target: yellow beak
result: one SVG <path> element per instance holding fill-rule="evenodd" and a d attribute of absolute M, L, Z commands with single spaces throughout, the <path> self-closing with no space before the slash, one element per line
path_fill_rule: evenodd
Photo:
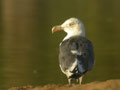
<path fill-rule="evenodd" d="M 61 25 L 57 25 L 59 26 L 54 26 L 52 29 L 52 33 L 62 30 L 64 30 L 63 26 L 62 28 Z"/>

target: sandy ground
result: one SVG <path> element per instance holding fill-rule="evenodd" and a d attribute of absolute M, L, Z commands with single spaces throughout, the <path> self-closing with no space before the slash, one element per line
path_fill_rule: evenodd
<path fill-rule="evenodd" d="M 120 80 L 106 80 L 108 81 L 100 82 L 94 82 L 86 84 L 81 85 L 75 84 L 77 85 L 73 84 L 70 88 L 68 85 L 59 86 L 61 85 L 46 85 L 41 87 L 41 86 L 36 87 L 30 86 L 19 87 L 13 88 L 8 89 L 11 90 L 120 90 Z"/>

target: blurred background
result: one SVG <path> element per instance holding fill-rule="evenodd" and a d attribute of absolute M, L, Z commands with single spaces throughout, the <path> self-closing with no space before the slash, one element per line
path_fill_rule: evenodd
<path fill-rule="evenodd" d="M 66 84 L 67 82 L 66 76 L 61 72 L 59 66 L 58 62 L 59 44 L 65 36 L 66 34 L 61 31 L 56 33 L 52 35 L 51 28 L 55 25 L 61 24 L 67 19 L 71 17 L 76 17 L 80 19 L 84 23 L 86 30 L 86 34 L 87 38 L 93 42 L 95 51 L 95 58 L 96 62 L 95 66 L 92 71 L 86 74 L 83 80 L 83 83 L 88 83 L 94 81 L 101 81 L 111 79 L 119 79 L 120 77 L 120 19 L 120 0 L 0 0 L 0 89 L 3 89 L 13 87 L 28 85 L 33 85 L 38 86 L 36 85 L 55 84 Z"/>

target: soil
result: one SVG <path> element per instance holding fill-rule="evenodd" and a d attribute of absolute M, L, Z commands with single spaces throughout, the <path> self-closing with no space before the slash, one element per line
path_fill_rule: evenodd
<path fill-rule="evenodd" d="M 16 87 L 11 88 L 8 90 L 120 90 L 120 80 L 118 79 L 114 80 L 109 80 L 101 82 L 93 82 L 85 84 L 80 85 L 76 84 L 77 85 L 73 84 L 72 85 L 71 87 L 67 85 L 51 85 L 39 86 L 33 87 L 35 86 L 30 86 Z"/>

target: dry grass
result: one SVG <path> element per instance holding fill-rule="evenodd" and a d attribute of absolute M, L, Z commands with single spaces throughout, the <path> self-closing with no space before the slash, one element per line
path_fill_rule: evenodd
<path fill-rule="evenodd" d="M 100 82 L 94 82 L 86 84 L 80 85 L 76 85 L 74 84 L 70 87 L 67 85 L 62 86 L 58 85 L 46 85 L 42 87 L 41 86 L 35 87 L 31 86 L 17 87 L 8 89 L 11 90 L 120 90 L 120 80 L 106 80 L 108 81 Z"/>

